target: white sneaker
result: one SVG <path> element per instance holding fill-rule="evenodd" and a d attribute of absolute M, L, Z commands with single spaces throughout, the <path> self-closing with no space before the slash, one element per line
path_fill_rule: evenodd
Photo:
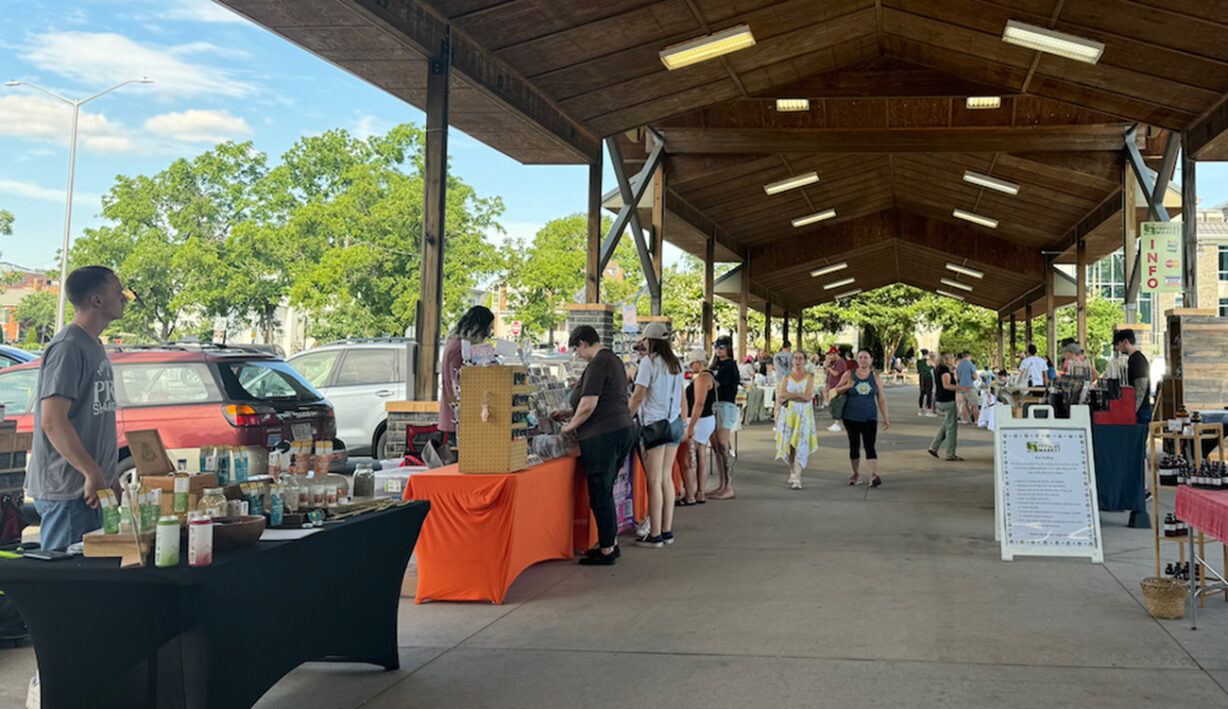
<path fill-rule="evenodd" d="M 827 428 L 828 431 L 835 432 L 839 432 L 843 430 L 838 423 L 833 422 L 833 424 Z"/>
<path fill-rule="evenodd" d="M 791 489 L 796 490 L 801 490 L 802 488 L 802 483 L 800 482 L 795 482 L 791 483 Z"/>
<path fill-rule="evenodd" d="M 25 705 L 26 709 L 40 709 L 41 705 L 41 693 L 40 678 L 37 668 L 29 683 Z"/>

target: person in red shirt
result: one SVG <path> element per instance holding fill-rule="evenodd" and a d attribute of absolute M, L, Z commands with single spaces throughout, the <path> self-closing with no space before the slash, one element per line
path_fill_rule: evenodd
<path fill-rule="evenodd" d="M 848 366 L 836 347 L 831 347 L 827 353 L 825 367 L 827 377 L 824 392 L 824 403 L 830 405 L 831 399 L 836 395 L 834 390 L 839 383 Z M 831 431 L 836 432 L 841 430 L 838 422 L 833 420 L 833 424 L 827 428 Z"/>

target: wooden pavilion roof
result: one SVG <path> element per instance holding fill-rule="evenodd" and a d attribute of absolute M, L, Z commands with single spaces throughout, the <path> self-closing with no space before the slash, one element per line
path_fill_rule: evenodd
<path fill-rule="evenodd" d="M 839 291 L 822 287 L 833 278 L 855 277 L 858 289 L 901 282 L 933 290 L 942 278 L 969 280 L 946 269 L 948 261 L 983 271 L 967 301 L 1007 313 L 1035 294 L 1048 258 L 1068 259 L 1076 239 L 1083 238 L 1093 259 L 1120 248 L 1124 135 L 1138 124 L 1139 148 L 1155 166 L 1167 131 L 1181 131 L 1198 159 L 1228 159 L 1228 0 L 608 0 L 582 3 L 553 0 L 217 0 L 301 46 L 418 107 L 425 106 L 426 62 L 449 36 L 453 59 L 451 123 L 522 163 L 590 163 L 599 157 L 602 137 L 622 133 L 623 153 L 631 171 L 646 157 L 640 128 L 647 126 L 665 136 L 666 240 L 702 257 L 707 236 L 715 237 L 719 260 L 748 260 L 752 302 L 793 310 L 829 300 Z M 1008 19 L 1040 25 L 1105 43 L 1099 63 L 1085 64 L 1005 43 L 1000 37 Z M 657 54 L 665 46 L 740 24 L 750 25 L 757 42 L 750 48 L 679 70 L 666 71 Z M 1019 195 L 1007 196 L 962 181 L 966 168 L 1018 183 Z M 768 197 L 763 184 L 814 169 L 822 179 L 808 187 Z M 969 224 L 951 216 L 955 207 L 999 219 L 997 230 Z M 963 105 L 967 95 L 1001 95 L 1001 109 L 971 111 Z M 810 112 L 776 113 L 776 97 L 810 98 Z M 837 217 L 795 230 L 790 219 L 831 207 Z M 848 261 L 846 271 L 812 279 L 811 269 Z"/>

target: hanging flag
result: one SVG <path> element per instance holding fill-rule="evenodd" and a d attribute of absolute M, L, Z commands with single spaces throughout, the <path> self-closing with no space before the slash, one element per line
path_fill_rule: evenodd
<path fill-rule="evenodd" d="M 1177 293 L 1183 292 L 1183 270 L 1182 266 L 1183 252 L 1182 226 L 1180 222 L 1142 222 L 1140 226 L 1141 250 L 1141 272 L 1142 282 L 1140 288 L 1141 293 L 1158 293 L 1162 292 Z"/>

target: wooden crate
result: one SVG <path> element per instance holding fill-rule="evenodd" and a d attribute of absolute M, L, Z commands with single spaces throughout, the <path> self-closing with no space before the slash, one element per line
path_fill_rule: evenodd
<path fill-rule="evenodd" d="M 514 440 L 515 432 L 528 424 L 513 422 L 513 413 L 529 411 L 527 406 L 512 407 L 513 395 L 530 393 L 527 367 L 463 367 L 460 373 L 461 392 L 458 425 L 458 467 L 460 473 L 503 473 L 519 471 L 526 467 L 527 451 L 527 439 Z M 482 411 L 484 404 L 488 412 L 486 421 L 482 421 Z"/>

